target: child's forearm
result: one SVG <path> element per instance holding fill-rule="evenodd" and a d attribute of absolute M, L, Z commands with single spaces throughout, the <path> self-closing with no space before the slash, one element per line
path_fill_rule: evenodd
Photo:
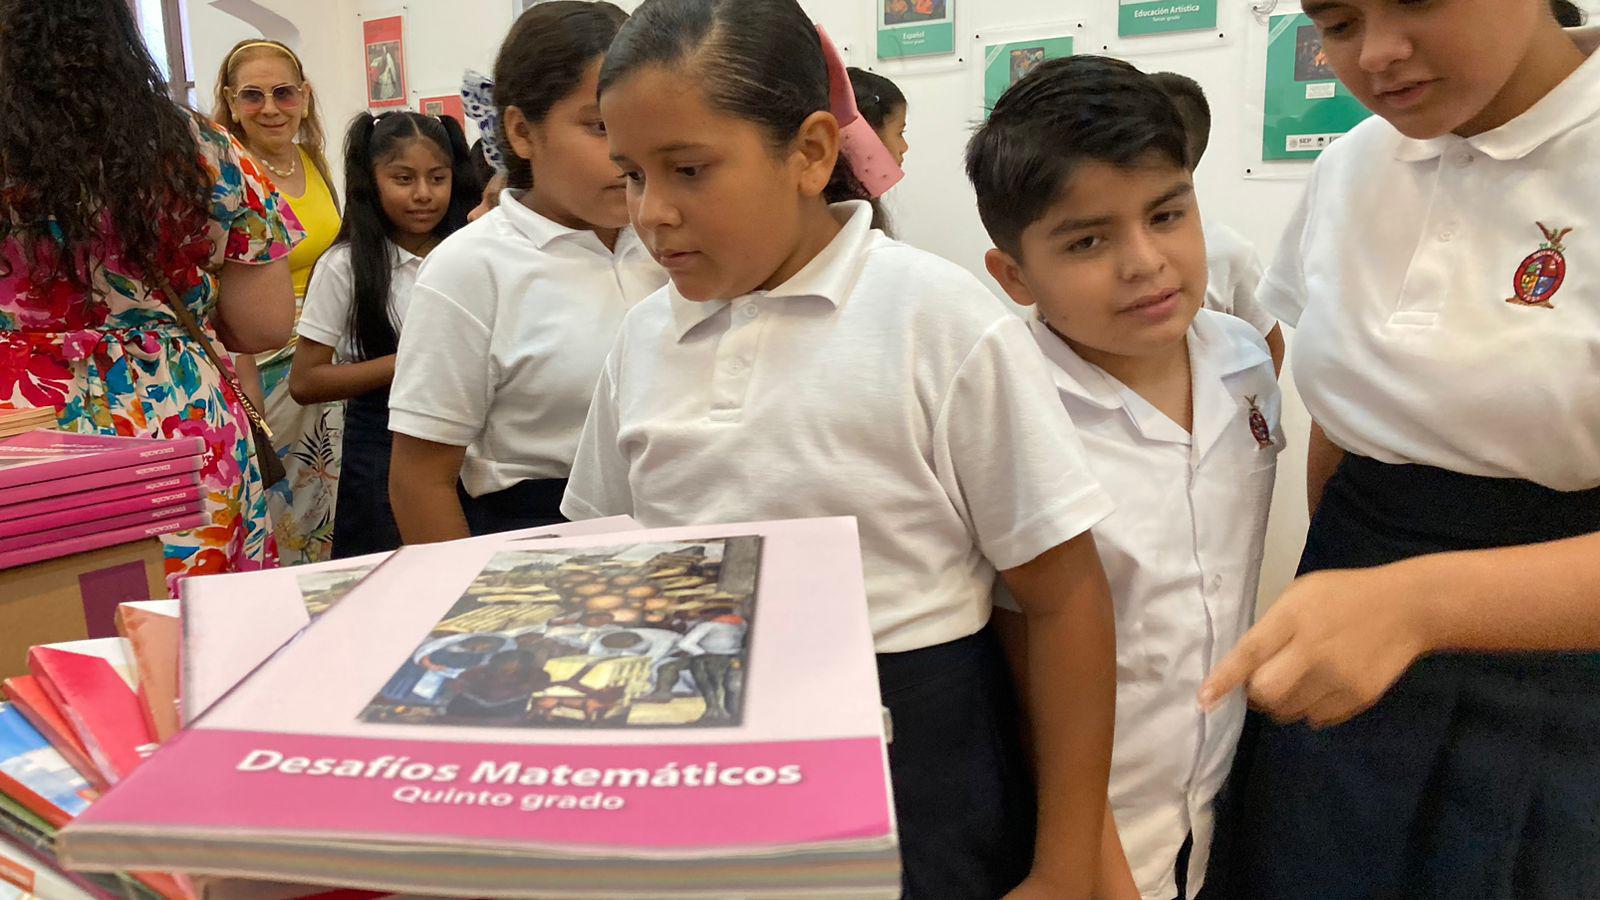
<path fill-rule="evenodd" d="M 1115 706 L 1115 630 L 1109 590 L 1091 537 L 1086 534 L 1053 549 L 1027 565 L 1006 572 L 1007 583 L 1027 618 L 1027 677 L 1039 796 L 1039 826 L 1033 872 L 1027 886 L 1031 895 L 1082 898 L 1090 897 L 1100 869 Z"/>
<path fill-rule="evenodd" d="M 1391 570 L 1399 586 L 1422 607 L 1428 650 L 1498 652 L 1588 650 L 1600 649 L 1600 552 L 1600 532 L 1559 541 L 1499 549 L 1429 555 L 1394 564 Z"/>
<path fill-rule="evenodd" d="M 389 387 L 393 380 L 396 356 L 390 355 L 362 362 L 338 364 L 330 362 L 311 366 L 304 370 L 297 367 L 291 370 L 291 392 L 297 402 L 304 404 L 333 402 L 350 399 Z"/>
<path fill-rule="evenodd" d="M 439 444 L 394 432 L 389 486 L 392 511 L 404 542 L 410 544 L 444 541 L 470 537 L 470 532 L 456 489 L 465 448 Z"/>
<path fill-rule="evenodd" d="M 1312 421 L 1308 438 L 1307 457 L 1307 500 L 1309 513 L 1314 515 L 1320 503 L 1327 483 L 1344 459 L 1345 451 L 1332 442 L 1316 422 Z"/>

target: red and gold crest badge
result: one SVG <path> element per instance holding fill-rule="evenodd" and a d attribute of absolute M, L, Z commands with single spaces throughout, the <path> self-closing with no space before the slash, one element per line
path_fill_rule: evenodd
<path fill-rule="evenodd" d="M 1514 296 L 1505 301 L 1517 305 L 1553 308 L 1552 299 L 1564 282 L 1567 266 L 1562 239 L 1573 231 L 1572 227 L 1558 230 L 1547 227 L 1541 223 L 1536 223 L 1547 239 L 1539 249 L 1525 258 L 1516 271 L 1513 281 Z"/>

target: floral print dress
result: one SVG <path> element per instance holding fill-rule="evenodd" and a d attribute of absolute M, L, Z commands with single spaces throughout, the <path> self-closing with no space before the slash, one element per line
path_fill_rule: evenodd
<path fill-rule="evenodd" d="M 95 261 L 89 293 L 62 277 L 32 272 L 29 260 L 51 262 L 48 242 L 25 248 L 15 235 L 0 244 L 0 403 L 23 407 L 56 407 L 61 430 L 152 437 L 200 436 L 207 442 L 201 476 L 210 524 L 162 537 L 169 590 L 187 575 L 253 570 L 277 564 L 261 474 L 253 454 L 248 421 L 232 390 L 169 309 L 158 286 L 143 283 L 113 250 Z M 263 265 L 286 257 L 302 233 L 298 222 L 234 140 L 213 125 L 195 121 L 200 158 L 212 181 L 207 228 L 197 233 L 190 223 L 172 222 L 165 255 L 169 280 L 198 320 L 210 331 L 219 291 L 215 273 L 224 261 Z M 43 264 L 39 272 L 54 273 L 57 267 Z"/>

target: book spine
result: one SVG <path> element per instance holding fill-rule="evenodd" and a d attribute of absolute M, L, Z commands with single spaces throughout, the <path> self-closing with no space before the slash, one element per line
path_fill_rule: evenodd
<path fill-rule="evenodd" d="M 197 455 L 148 465 L 134 466 L 8 488 L 0 488 L 0 517 L 10 518 L 10 507 L 15 504 L 52 498 L 63 505 L 76 505 L 76 498 L 68 495 L 95 488 L 152 482 L 187 473 L 198 473 L 203 466 L 205 457 Z"/>
<path fill-rule="evenodd" d="M 4 793 L 52 826 L 57 829 L 65 827 L 72 817 L 65 811 L 21 782 L 0 771 L 0 792 Z"/>
<path fill-rule="evenodd" d="M 89 530 L 107 530 L 110 519 L 142 513 L 151 513 L 153 518 L 167 518 L 203 498 L 198 485 L 188 485 L 175 490 L 96 503 L 91 496 L 85 505 L 9 520 L 0 520 L 0 548 L 6 544 L 4 539 L 35 535 L 52 530 L 89 523 L 100 523 L 101 527 Z M 160 516 L 152 515 L 158 511 L 163 512 Z M 131 526 L 138 522 L 126 522 Z"/>
<path fill-rule="evenodd" d="M 199 454 L 204 451 L 204 442 L 198 438 L 169 442 L 158 446 L 88 452 L 36 464 L 9 469 L 0 469 L 0 488 L 4 488 L 93 473 L 111 469 L 138 466 Z"/>
<path fill-rule="evenodd" d="M 209 521 L 209 516 L 198 514 L 152 524 L 97 533 L 8 552 L 0 552 L 0 570 L 136 541 L 143 539 L 205 526 Z"/>
<path fill-rule="evenodd" d="M 116 530 L 202 512 L 204 508 L 197 488 L 177 494 L 156 495 L 165 502 L 135 506 L 132 512 L 118 512 L 106 507 L 89 507 L 54 516 L 0 523 L 0 553 L 8 552 L 95 533 Z M 47 518 L 64 518 L 59 524 L 33 524 Z"/>

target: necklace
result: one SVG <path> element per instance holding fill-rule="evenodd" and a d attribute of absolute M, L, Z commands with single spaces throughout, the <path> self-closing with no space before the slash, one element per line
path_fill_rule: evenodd
<path fill-rule="evenodd" d="M 257 157 L 265 167 L 273 174 L 280 178 L 286 179 L 294 176 L 298 169 L 298 159 L 299 153 L 296 151 L 287 172 L 280 170 L 267 159 L 264 154 Z"/>

